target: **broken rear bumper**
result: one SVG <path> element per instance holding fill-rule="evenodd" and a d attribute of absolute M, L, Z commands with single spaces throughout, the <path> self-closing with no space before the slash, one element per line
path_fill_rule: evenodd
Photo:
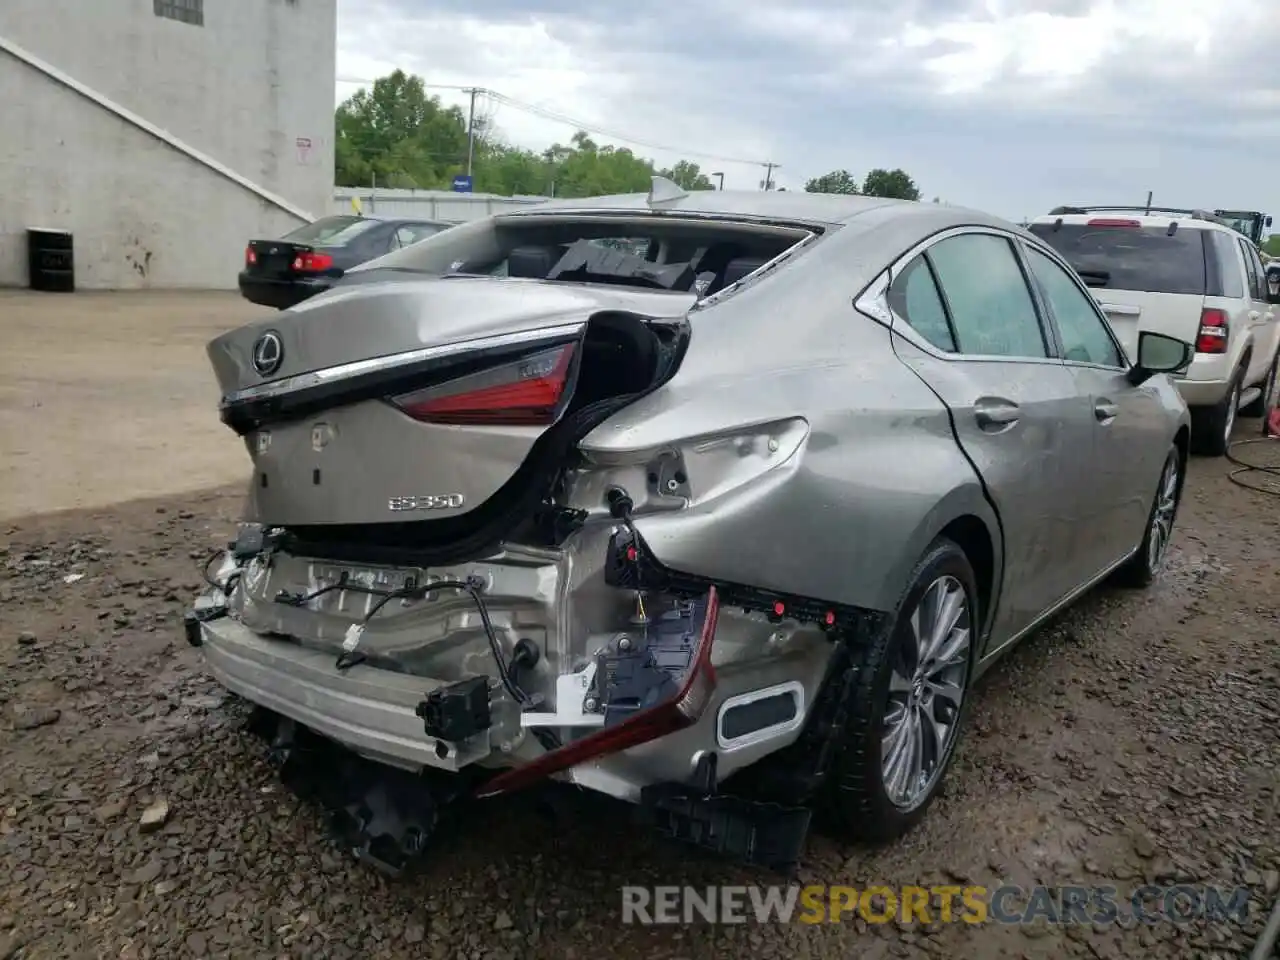
<path fill-rule="evenodd" d="M 293 720 L 369 759 L 408 769 L 431 768 L 455 772 L 491 753 L 487 732 L 472 738 L 460 749 L 441 750 L 435 740 L 423 735 L 423 721 L 414 712 L 426 694 L 444 685 L 438 681 L 361 665 L 341 673 L 334 670 L 333 654 L 306 649 L 291 642 L 261 637 L 229 616 L 199 623 L 200 643 L 209 670 L 221 685 L 247 700 Z"/>

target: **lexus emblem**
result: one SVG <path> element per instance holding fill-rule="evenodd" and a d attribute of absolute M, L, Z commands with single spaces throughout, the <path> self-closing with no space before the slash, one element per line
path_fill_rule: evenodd
<path fill-rule="evenodd" d="M 255 369 L 261 376 L 268 376 L 278 370 L 283 360 L 283 345 L 280 337 L 275 331 L 268 331 L 259 337 L 255 342 L 252 349 L 252 362 Z"/>

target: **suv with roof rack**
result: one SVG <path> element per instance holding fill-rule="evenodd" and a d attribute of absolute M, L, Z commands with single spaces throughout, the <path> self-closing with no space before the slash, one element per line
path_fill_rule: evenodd
<path fill-rule="evenodd" d="M 1071 264 L 1099 301 L 1131 359 L 1141 332 L 1151 331 L 1195 343 L 1194 358 L 1176 382 L 1193 415 L 1192 451 L 1217 457 L 1226 453 L 1238 413 L 1260 417 L 1276 403 L 1277 352 L 1280 347 L 1280 296 L 1269 293 L 1265 270 L 1255 246 L 1225 222 L 1208 211 L 1149 207 L 1063 207 L 1035 219 L 1028 229 L 1054 248 Z"/>

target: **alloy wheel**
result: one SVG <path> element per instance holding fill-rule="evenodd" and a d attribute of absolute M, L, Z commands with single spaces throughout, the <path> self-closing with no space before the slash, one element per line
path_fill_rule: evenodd
<path fill-rule="evenodd" d="M 1163 564 L 1168 544 L 1172 536 L 1174 519 L 1176 515 L 1179 474 L 1179 461 L 1176 455 L 1171 455 L 1162 473 L 1152 516 L 1148 548 L 1148 566 L 1153 573 L 1157 572 Z"/>
<path fill-rule="evenodd" d="M 895 658 L 889 682 L 889 696 L 883 721 L 881 746 L 882 778 L 888 799 L 899 809 L 912 810 L 928 798 L 941 775 L 956 738 L 969 675 L 972 626 L 970 607 L 963 584 L 954 577 L 944 574 L 930 584 L 909 616 L 907 635 Z"/>

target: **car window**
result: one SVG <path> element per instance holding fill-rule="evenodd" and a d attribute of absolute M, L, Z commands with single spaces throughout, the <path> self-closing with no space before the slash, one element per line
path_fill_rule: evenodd
<path fill-rule="evenodd" d="M 941 299 L 927 261 L 922 255 L 910 262 L 894 279 L 888 292 L 889 304 L 894 313 L 934 346 L 946 352 L 957 352 L 957 346 Z"/>
<path fill-rule="evenodd" d="M 282 239 L 290 242 L 314 245 L 341 245 L 377 225 L 380 221 L 348 215 L 339 215 L 319 219 L 296 229 L 284 235 Z"/>
<path fill-rule="evenodd" d="M 396 230 L 396 236 L 399 246 L 408 246 L 435 234 L 439 232 L 439 227 L 427 224 L 403 224 Z"/>
<path fill-rule="evenodd" d="M 1091 298 L 1077 284 L 1062 267 L 1040 251 L 1030 248 L 1027 261 L 1056 322 L 1062 339 L 1065 360 L 1116 367 L 1126 366 L 1104 320 L 1090 302 Z"/>
<path fill-rule="evenodd" d="M 951 237 L 935 244 L 927 251 L 948 307 L 959 351 L 969 355 L 1040 358 L 1048 355 L 1033 299 L 1009 240 L 998 236 L 974 233 Z"/>
<path fill-rule="evenodd" d="M 1263 273 L 1259 257 L 1248 242 L 1242 239 L 1238 241 L 1245 261 L 1249 294 L 1250 298 L 1256 301 L 1262 301 L 1266 300 L 1264 284 Z"/>
<path fill-rule="evenodd" d="M 1244 297 L 1246 287 L 1241 272 L 1240 253 L 1236 239 L 1221 231 L 1209 231 L 1208 234 L 1218 267 L 1218 272 L 1221 282 L 1221 293 L 1224 297 L 1240 299 Z"/>
<path fill-rule="evenodd" d="M 1036 223 L 1029 229 L 1059 253 L 1081 276 L 1090 287 L 1159 293 L 1206 295 L 1207 283 L 1203 230 L 1181 225 L 1170 235 L 1167 227 L 1141 226 L 1139 220 L 1096 218 L 1085 224 Z"/>

